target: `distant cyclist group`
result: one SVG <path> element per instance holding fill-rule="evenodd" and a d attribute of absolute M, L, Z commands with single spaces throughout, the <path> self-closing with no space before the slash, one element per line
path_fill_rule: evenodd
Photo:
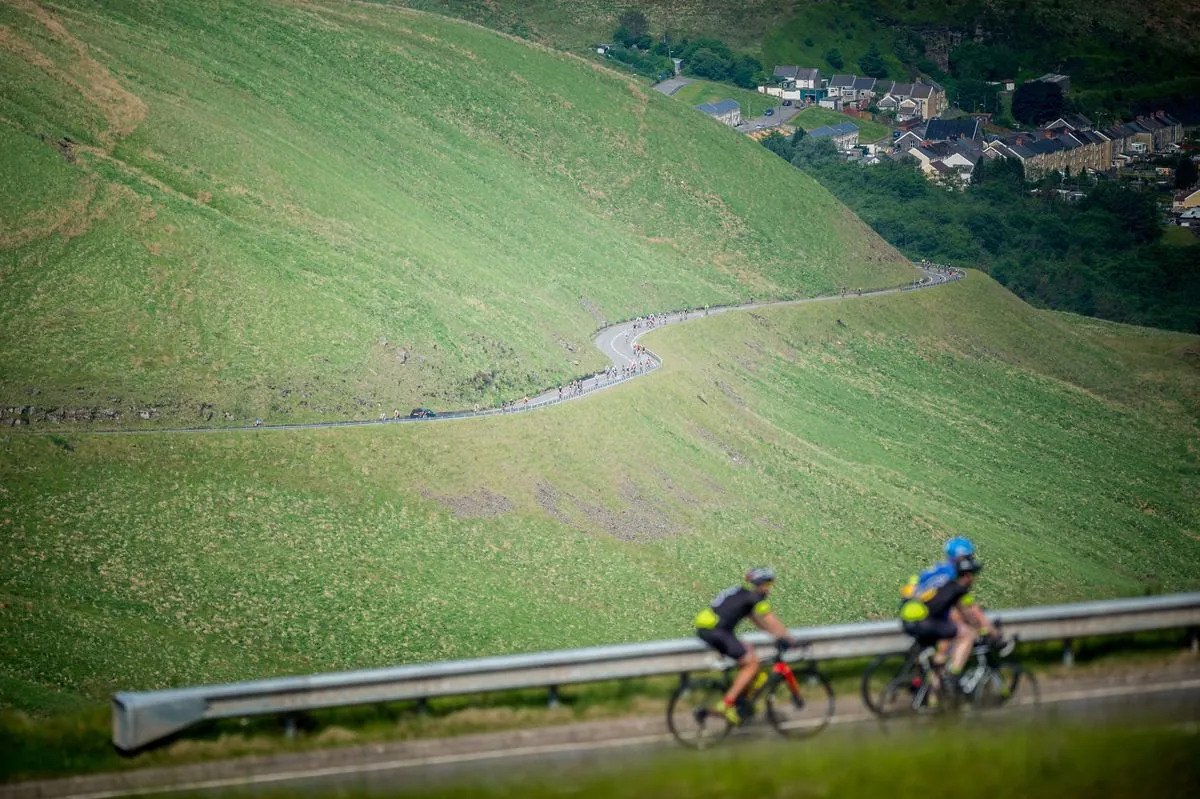
<path fill-rule="evenodd" d="M 938 693 L 951 694 L 959 690 L 958 681 L 977 641 L 982 637 L 989 644 L 998 644 L 997 637 L 971 591 L 976 576 L 982 568 L 971 540 L 955 536 L 945 543 L 943 560 L 912 576 L 901 588 L 899 618 L 905 632 L 922 648 L 933 648 L 931 678 Z M 697 636 L 716 652 L 736 662 L 737 670 L 724 695 L 712 710 L 736 727 L 749 714 L 743 695 L 759 673 L 760 663 L 753 647 L 747 647 L 735 634 L 736 627 L 747 618 L 757 627 L 775 637 L 781 650 L 798 644 L 772 610 L 768 598 L 777 576 L 771 568 L 757 567 L 745 573 L 743 584 L 724 589 L 694 619 Z"/>

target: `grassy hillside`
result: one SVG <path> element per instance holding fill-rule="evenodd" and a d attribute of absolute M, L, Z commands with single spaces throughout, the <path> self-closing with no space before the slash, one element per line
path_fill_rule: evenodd
<path fill-rule="evenodd" d="M 664 370 L 620 389 L 533 414 L 426 425 L 342 430 L 147 436 L 11 436 L 0 451 L 0 586 L 0 702 L 41 713 L 103 699 L 107 691 L 686 635 L 691 614 L 750 563 L 773 563 L 781 573 L 776 605 L 793 625 L 889 617 L 898 585 L 953 532 L 974 537 L 988 566 L 981 593 L 991 605 L 1006 606 L 1200 588 L 1200 375 L 1197 337 L 1134 329 L 1029 309 L 986 278 L 973 273 L 964 283 L 924 293 L 723 315 L 654 333 L 648 341 L 667 358 Z"/>
<path fill-rule="evenodd" d="M 740 298 L 825 292 L 839 283 L 896 283 L 913 272 L 812 181 L 785 168 L 752 142 L 613 72 L 444 18 L 381 5 L 122 1 L 98 5 L 70 0 L 43 7 L 23 0 L 0 7 L 0 225 L 0 339 L 21 344 L 0 351 L 0 406 L 64 407 L 154 416 L 156 422 L 368 416 L 396 406 L 487 403 L 576 376 L 601 364 L 587 340 L 601 320 Z"/>

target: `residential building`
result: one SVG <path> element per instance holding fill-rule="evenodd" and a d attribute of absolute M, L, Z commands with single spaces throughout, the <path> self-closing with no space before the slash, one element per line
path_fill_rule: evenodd
<path fill-rule="evenodd" d="M 896 151 L 905 152 L 914 148 L 921 146 L 924 142 L 923 138 L 914 131 L 905 131 L 893 141 L 893 147 Z"/>
<path fill-rule="evenodd" d="M 738 126 L 741 122 L 741 112 L 739 103 L 731 99 L 725 99 L 715 103 L 706 103 L 695 106 L 700 111 L 730 126 Z"/>
<path fill-rule="evenodd" d="M 759 92 L 786 100 L 809 102 L 815 102 L 826 96 L 818 69 L 800 67 L 793 65 L 775 66 L 773 73 L 774 83 L 757 87 Z"/>
<path fill-rule="evenodd" d="M 1084 131 L 1093 129 L 1094 123 L 1089 119 L 1081 114 L 1073 113 L 1068 113 L 1042 126 L 1049 129 L 1065 128 L 1075 131 Z"/>
<path fill-rule="evenodd" d="M 814 138 L 830 138 L 838 150 L 845 151 L 858 145 L 859 131 L 857 126 L 849 122 L 844 122 L 831 126 L 823 126 L 807 132 L 807 136 Z"/>
<path fill-rule="evenodd" d="M 1200 208 L 1200 187 L 1190 192 L 1182 192 L 1177 195 L 1173 202 L 1173 208 L 1178 209 L 1196 209 Z"/>
<path fill-rule="evenodd" d="M 1057 130 L 1040 130 L 1033 133 L 1018 134 L 990 142 L 985 146 L 995 154 L 1019 160 L 1023 165 L 1027 179 L 1035 179 L 1051 171 L 1078 174 L 1086 170 L 1097 171 L 1108 171 L 1112 165 L 1112 141 L 1097 132 L 1070 131 L 1064 128 Z"/>
<path fill-rule="evenodd" d="M 1070 90 L 1070 80 L 1069 76 L 1055 73 L 1047 73 L 1034 80 L 1038 82 L 1050 83 L 1058 86 L 1062 91 L 1065 96 Z"/>
<path fill-rule="evenodd" d="M 925 138 L 931 141 L 943 141 L 964 139 L 974 141 L 982 139 L 981 123 L 978 119 L 967 117 L 952 120 L 940 119 L 933 119 L 928 122 L 926 129 Z"/>

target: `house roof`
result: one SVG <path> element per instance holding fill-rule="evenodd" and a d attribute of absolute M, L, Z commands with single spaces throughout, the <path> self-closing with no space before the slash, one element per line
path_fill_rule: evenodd
<path fill-rule="evenodd" d="M 798 68 L 796 78 L 799 80 L 811 81 L 815 84 L 820 82 L 820 73 L 818 68 Z"/>
<path fill-rule="evenodd" d="M 1047 73 L 1035 79 L 1037 81 L 1055 83 L 1061 83 L 1069 81 L 1069 76 L 1055 73 Z"/>
<path fill-rule="evenodd" d="M 874 91 L 878 94 L 886 94 L 891 92 L 895 84 L 894 81 L 883 79 L 875 81 Z"/>
<path fill-rule="evenodd" d="M 952 168 L 940 160 L 934 160 L 929 163 L 931 167 L 938 172 L 944 174 L 953 171 Z"/>
<path fill-rule="evenodd" d="M 933 89 L 931 85 L 920 82 L 913 83 L 911 97 L 919 99 L 926 99 L 931 96 Z"/>
<path fill-rule="evenodd" d="M 911 137 L 919 142 L 921 141 L 921 137 L 912 131 L 906 131 L 894 141 L 897 144 Z"/>
<path fill-rule="evenodd" d="M 944 119 L 933 119 L 928 122 L 926 136 L 929 140 L 943 140 L 964 138 L 969 139 L 975 139 L 979 137 L 979 120 L 968 118 L 950 120 Z"/>
<path fill-rule="evenodd" d="M 889 91 L 894 96 L 902 99 L 911 96 L 912 92 L 913 84 L 909 83 L 903 83 L 895 82 Z"/>
<path fill-rule="evenodd" d="M 808 132 L 808 136 L 817 138 L 833 136 L 841 136 L 857 132 L 858 128 L 854 124 L 847 122 L 843 122 L 832 126 L 822 126 Z"/>
<path fill-rule="evenodd" d="M 872 77 L 858 77 L 853 82 L 853 88 L 857 91 L 868 91 L 873 90 L 876 82 L 876 79 Z"/>
<path fill-rule="evenodd" d="M 1050 128 L 1059 127 L 1067 127 L 1073 130 L 1082 130 L 1091 129 L 1095 124 L 1084 115 L 1076 113 L 1066 113 L 1044 127 Z"/>
<path fill-rule="evenodd" d="M 778 78 L 787 78 L 796 79 L 799 70 L 799 67 L 795 65 L 779 65 L 774 68 L 774 76 Z"/>
<path fill-rule="evenodd" d="M 915 108 L 919 105 L 916 101 L 911 98 L 905 98 L 899 103 L 899 107 L 904 108 Z"/>
<path fill-rule="evenodd" d="M 834 75 L 831 79 L 829 85 L 830 88 L 849 88 L 853 86 L 857 77 L 853 75 L 840 74 L 842 75 Z"/>
<path fill-rule="evenodd" d="M 725 99 L 715 103 L 706 103 L 695 106 L 698 110 L 710 115 L 722 115 L 735 110 L 740 110 L 740 104 L 732 99 Z"/>
<path fill-rule="evenodd" d="M 898 103 L 897 99 L 889 94 L 880 99 L 877 104 L 880 107 L 895 107 Z"/>

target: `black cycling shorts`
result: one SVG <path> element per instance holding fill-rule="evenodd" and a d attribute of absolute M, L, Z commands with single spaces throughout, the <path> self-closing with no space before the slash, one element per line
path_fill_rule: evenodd
<path fill-rule="evenodd" d="M 942 640 L 952 639 L 957 636 L 957 624 L 945 618 L 927 618 L 921 621 L 905 623 L 903 627 L 905 632 L 923 645 L 932 645 Z"/>
<path fill-rule="evenodd" d="M 732 632 L 721 629 L 697 629 L 698 637 L 719 653 L 736 660 L 740 660 L 746 653 L 746 648 L 736 637 Z"/>

